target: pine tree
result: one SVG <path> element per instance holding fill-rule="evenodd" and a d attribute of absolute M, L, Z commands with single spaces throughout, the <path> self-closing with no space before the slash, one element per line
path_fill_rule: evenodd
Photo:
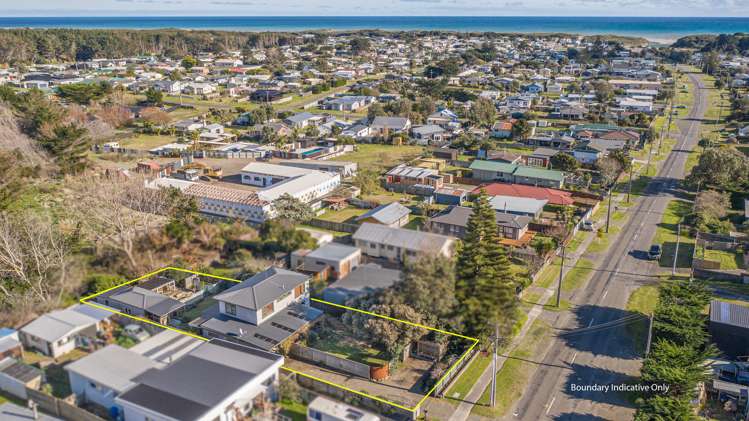
<path fill-rule="evenodd" d="M 499 326 L 500 332 L 504 334 L 508 333 L 512 326 L 516 311 L 515 280 L 510 268 L 510 264 L 506 251 L 500 242 L 494 211 L 489 203 L 486 193 L 483 189 L 474 203 L 472 214 L 469 218 L 465 237 L 459 251 L 456 267 L 457 282 L 456 287 L 456 295 L 459 302 L 460 314 L 463 318 L 466 330 L 470 334 L 485 338 L 494 332 L 495 325 Z"/>

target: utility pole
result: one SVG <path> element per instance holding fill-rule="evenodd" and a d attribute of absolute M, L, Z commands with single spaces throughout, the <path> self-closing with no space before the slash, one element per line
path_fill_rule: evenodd
<path fill-rule="evenodd" d="M 607 212 L 606 229 L 606 233 L 609 233 L 610 219 L 612 203 L 613 187 L 614 186 L 612 186 L 609 191 L 608 205 Z"/>
<path fill-rule="evenodd" d="M 676 272 L 676 267 L 678 256 L 679 245 L 680 239 L 680 230 L 681 224 L 680 222 L 677 226 L 677 237 L 676 241 L 675 252 L 673 260 L 672 271 L 672 276 L 674 276 Z"/>
<path fill-rule="evenodd" d="M 634 159 L 630 159 L 629 172 L 628 189 L 626 198 L 626 202 L 629 203 L 632 189 L 632 176 Z"/>
<path fill-rule="evenodd" d="M 563 276 L 563 272 L 565 260 L 566 245 L 563 238 L 561 246 L 561 261 L 559 275 L 557 290 L 556 304 L 557 308 L 560 308 L 561 295 Z"/>
<path fill-rule="evenodd" d="M 496 386 L 497 364 L 497 358 L 499 338 L 499 328 L 498 324 L 495 324 L 494 347 L 493 353 L 492 374 L 492 379 L 490 399 L 490 403 L 491 407 L 495 407 L 496 403 Z"/>
<path fill-rule="evenodd" d="M 672 121 L 673 112 L 674 104 L 672 99 L 671 104 L 669 111 L 669 116 L 667 126 L 666 134 L 669 134 Z M 661 147 L 663 136 L 659 139 L 658 150 L 658 155 L 662 154 L 661 153 Z"/>

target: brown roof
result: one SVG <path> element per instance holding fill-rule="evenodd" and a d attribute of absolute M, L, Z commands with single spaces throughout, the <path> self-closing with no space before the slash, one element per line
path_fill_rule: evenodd
<path fill-rule="evenodd" d="M 270 203 L 259 198 L 256 192 L 233 189 L 212 185 L 200 183 L 194 183 L 184 190 L 184 193 L 198 197 L 216 200 L 220 200 L 255 206 L 262 206 Z"/>

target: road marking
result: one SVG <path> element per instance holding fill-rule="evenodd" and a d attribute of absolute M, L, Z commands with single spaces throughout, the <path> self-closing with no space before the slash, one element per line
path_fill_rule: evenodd
<path fill-rule="evenodd" d="M 605 300 L 606 296 L 608 292 L 608 288 L 607 290 L 605 290 L 603 295 L 601 299 L 601 301 Z"/>
<path fill-rule="evenodd" d="M 589 323 L 588 326 L 589 327 L 591 327 L 594 321 L 594 318 L 592 318 Z"/>
<path fill-rule="evenodd" d="M 550 411 L 551 410 L 556 398 L 556 396 L 554 396 L 550 402 L 548 406 L 546 411 L 546 415 L 548 415 Z"/>
<path fill-rule="evenodd" d="M 571 365 L 575 363 L 574 362 L 578 354 L 578 352 L 575 352 L 573 355 L 573 356 L 569 364 Z"/>

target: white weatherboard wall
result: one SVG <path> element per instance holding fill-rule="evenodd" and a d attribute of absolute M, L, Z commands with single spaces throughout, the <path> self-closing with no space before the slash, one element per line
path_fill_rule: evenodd
<path fill-rule="evenodd" d="M 22 399 L 27 399 L 26 385 L 20 381 L 3 373 L 0 373 L 0 390 Z"/>
<path fill-rule="evenodd" d="M 117 395 L 115 391 L 93 382 L 72 371 L 68 371 L 69 380 L 72 392 L 80 399 L 97 404 L 108 409 L 116 405 L 114 400 Z"/>

